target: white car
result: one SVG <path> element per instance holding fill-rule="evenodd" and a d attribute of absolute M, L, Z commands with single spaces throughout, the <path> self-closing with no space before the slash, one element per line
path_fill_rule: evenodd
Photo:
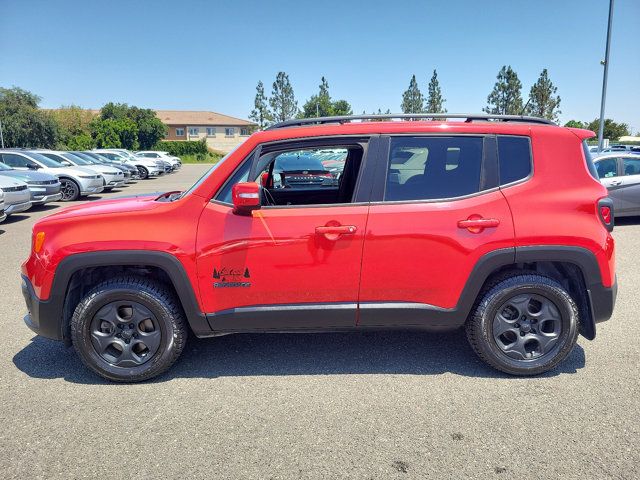
<path fill-rule="evenodd" d="M 91 170 L 80 167 L 74 167 L 66 166 L 49 158 L 42 155 L 37 151 L 15 150 L 5 150 L 1 150 L 4 163 L 16 169 L 25 170 L 36 170 L 51 174 L 59 178 L 61 186 L 62 201 L 68 201 L 75 200 L 81 196 L 101 193 L 104 189 L 102 176 Z"/>
<path fill-rule="evenodd" d="M 169 152 L 161 151 L 138 151 L 135 155 L 139 157 L 155 159 L 167 161 L 171 164 L 173 170 L 180 168 L 182 164 L 180 158 L 170 155 Z"/>
<path fill-rule="evenodd" d="M 13 178 L 4 176 L 0 176 L 0 190 L 2 190 L 4 197 L 4 215 L 8 216 L 9 215 L 22 212 L 30 209 L 32 205 L 31 198 L 31 193 L 26 183 L 20 180 Z"/>
<path fill-rule="evenodd" d="M 133 156 L 130 157 L 123 152 L 113 149 L 95 149 L 94 152 L 113 160 L 119 161 L 126 164 L 135 166 L 139 171 L 141 180 L 153 176 L 162 175 L 164 171 L 161 165 L 152 159 L 140 158 Z"/>
<path fill-rule="evenodd" d="M 86 168 L 102 175 L 104 182 L 104 191 L 109 191 L 115 188 L 123 186 L 125 183 L 124 175 L 122 171 L 114 167 L 103 165 L 96 165 L 68 152 L 44 151 L 39 152 L 47 157 L 64 164 L 66 162 L 71 165 Z"/>

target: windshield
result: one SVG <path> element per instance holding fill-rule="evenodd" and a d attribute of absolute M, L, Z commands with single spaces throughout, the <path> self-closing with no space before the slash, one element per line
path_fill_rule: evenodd
<path fill-rule="evenodd" d="M 0 162 L 0 171 L 3 171 L 12 170 L 12 168 L 5 164 Z"/>
<path fill-rule="evenodd" d="M 191 187 L 182 194 L 180 198 L 181 198 L 189 194 L 201 185 L 211 174 L 231 156 L 235 153 L 234 152 L 243 144 L 238 145 L 230 152 L 203 174 L 201 178 Z"/>
<path fill-rule="evenodd" d="M 63 153 L 62 152 L 62 156 L 73 163 L 77 165 L 89 165 L 91 164 L 87 161 L 77 156 L 67 152 Z"/>
<path fill-rule="evenodd" d="M 37 152 L 27 152 L 26 154 L 31 158 L 37 161 L 42 164 L 46 167 L 53 168 L 61 168 L 66 166 L 55 160 Z"/>
<path fill-rule="evenodd" d="M 82 152 L 69 152 L 72 154 L 76 157 L 78 157 L 84 160 L 90 165 L 95 165 L 99 163 L 99 162 L 90 156 Z"/>

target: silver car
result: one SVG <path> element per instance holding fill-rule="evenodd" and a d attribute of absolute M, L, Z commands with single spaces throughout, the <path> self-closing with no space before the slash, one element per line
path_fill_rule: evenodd
<path fill-rule="evenodd" d="M 31 200 L 31 193 L 26 183 L 20 180 L 4 176 L 0 176 L 0 188 L 4 194 L 4 214 L 9 215 L 22 212 L 30 209 L 32 205 Z"/>
<path fill-rule="evenodd" d="M 4 198 L 4 193 L 1 189 L 0 192 L 0 223 L 4 221 L 7 217 L 7 216 L 4 210 L 5 209 Z"/>
<path fill-rule="evenodd" d="M 594 161 L 601 182 L 605 185 L 609 193 L 609 197 L 614 201 L 614 215 L 618 217 L 640 215 L 640 155 L 619 153 L 617 154 L 609 154 L 596 157 Z"/>
<path fill-rule="evenodd" d="M 83 167 L 91 170 L 101 175 L 104 180 L 104 191 L 108 191 L 123 186 L 125 182 L 124 175 L 122 171 L 114 167 L 103 165 L 96 165 L 69 152 L 47 151 L 40 151 L 41 154 L 51 159 L 59 162 L 65 165 L 65 162 L 71 166 Z"/>
<path fill-rule="evenodd" d="M 69 167 L 48 158 L 35 151 L 5 149 L 0 151 L 3 162 L 13 168 L 20 170 L 36 170 L 54 175 L 59 178 L 61 185 L 62 201 L 68 201 L 75 200 L 81 196 L 101 193 L 104 189 L 102 176 L 91 170 L 85 169 L 81 167 Z"/>
<path fill-rule="evenodd" d="M 49 174 L 36 171 L 31 171 L 19 170 L 12 168 L 5 164 L 0 162 L 0 176 L 4 176 L 18 179 L 23 181 L 27 184 L 31 194 L 31 200 L 33 205 L 42 205 L 51 202 L 57 201 L 62 198 L 60 181 L 56 176 Z M 0 153 L 0 161 L 2 158 L 2 153 Z"/>

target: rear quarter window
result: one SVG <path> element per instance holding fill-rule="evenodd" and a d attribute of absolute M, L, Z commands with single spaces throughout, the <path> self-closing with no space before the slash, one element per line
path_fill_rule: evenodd
<path fill-rule="evenodd" d="M 530 144 L 530 140 L 528 137 L 508 136 L 497 136 L 499 167 L 500 185 L 505 185 L 525 179 L 532 173 L 532 160 Z"/>
<path fill-rule="evenodd" d="M 593 158 L 586 141 L 583 141 L 582 143 L 585 160 L 588 170 L 593 178 L 599 181 L 600 179 L 598 172 L 594 163 Z"/>

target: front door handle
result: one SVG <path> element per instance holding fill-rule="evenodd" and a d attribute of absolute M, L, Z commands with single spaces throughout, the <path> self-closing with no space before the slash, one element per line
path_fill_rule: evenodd
<path fill-rule="evenodd" d="M 622 184 L 624 182 L 621 180 L 614 180 L 609 183 L 613 186 L 618 186 Z"/>
<path fill-rule="evenodd" d="M 500 222 L 498 219 L 489 218 L 485 218 L 472 216 L 465 220 L 458 221 L 458 228 L 462 228 L 467 229 L 472 233 L 480 233 L 486 228 L 494 228 L 499 226 Z"/>
<path fill-rule="evenodd" d="M 330 234 L 336 235 L 349 234 L 354 234 L 357 230 L 357 226 L 347 225 L 340 225 L 338 226 L 319 226 L 315 228 L 316 235 L 317 234 L 325 235 Z"/>

